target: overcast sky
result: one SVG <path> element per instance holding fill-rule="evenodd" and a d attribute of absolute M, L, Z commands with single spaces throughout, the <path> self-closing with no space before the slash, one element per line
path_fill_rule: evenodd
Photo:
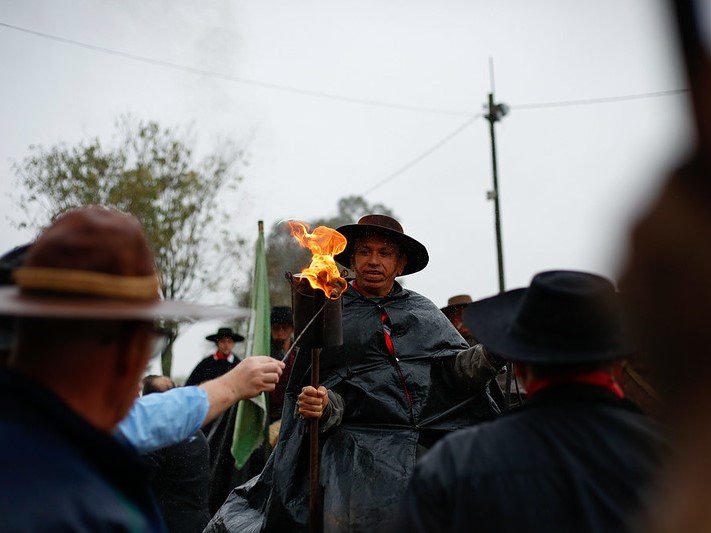
<path fill-rule="evenodd" d="M 526 107 L 531 104 L 576 101 L 684 89 L 668 2 L 658 0 L 418 1 L 300 1 L 0 0 L 0 114 L 2 121 L 0 144 L 0 249 L 4 250 L 33 237 L 12 227 L 22 208 L 13 204 L 13 162 L 22 160 L 31 144 L 73 143 L 96 135 L 108 140 L 116 117 L 124 113 L 174 126 L 193 124 L 201 146 L 206 150 L 219 138 L 249 139 L 249 163 L 239 197 L 230 201 L 234 231 L 253 238 L 259 218 L 268 226 L 284 217 L 308 220 L 334 213 L 338 197 L 365 192 L 423 154 L 481 110 L 491 86 L 488 57 L 494 57 L 496 99 L 512 107 L 497 129 L 506 283 L 511 288 L 527 284 L 534 272 L 554 268 L 584 269 L 616 277 L 630 222 L 653 194 L 667 168 L 680 157 L 689 141 L 686 95 L 681 94 L 561 107 Z M 476 299 L 498 291 L 492 207 L 485 194 L 491 187 L 491 158 L 487 121 L 480 117 L 428 156 L 367 195 L 369 200 L 391 206 L 408 233 L 427 246 L 432 260 L 424 271 L 404 279 L 407 285 L 442 306 L 450 295 L 469 292 Z M 26 33 L 5 24 L 124 53 L 224 75 L 232 80 L 168 68 Z M 185 374 L 210 347 L 193 340 L 182 344 L 174 374 Z"/>

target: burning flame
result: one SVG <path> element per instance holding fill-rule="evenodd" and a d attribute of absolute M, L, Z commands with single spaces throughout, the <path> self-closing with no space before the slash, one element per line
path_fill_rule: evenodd
<path fill-rule="evenodd" d="M 308 268 L 302 270 L 301 275 L 307 278 L 312 288 L 323 290 L 327 297 L 331 299 L 338 299 L 347 286 L 346 280 L 340 276 L 340 272 L 333 257 L 345 249 L 347 242 L 345 237 L 334 229 L 323 226 L 317 226 L 311 234 L 309 230 L 309 226 L 303 222 L 289 221 L 292 236 L 298 241 L 301 246 L 309 249 L 312 253 L 312 260 Z"/>

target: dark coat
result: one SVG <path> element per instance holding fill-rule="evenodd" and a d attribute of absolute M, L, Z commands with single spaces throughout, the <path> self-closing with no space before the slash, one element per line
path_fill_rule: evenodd
<path fill-rule="evenodd" d="M 226 360 L 215 360 L 211 354 L 198 363 L 189 376 L 185 384 L 187 386 L 194 385 L 198 385 L 206 381 L 214 379 L 226 373 L 235 367 L 239 363 L 239 359 L 235 355 L 232 363 Z"/>
<path fill-rule="evenodd" d="M 321 355 L 322 384 L 340 395 L 346 403 L 342 423 L 321 436 L 321 478 L 323 489 L 323 511 L 325 531 L 372 531 L 392 520 L 401 495 L 414 468 L 417 454 L 444 433 L 493 417 L 497 412 L 493 402 L 484 392 L 458 394 L 445 384 L 442 367 L 468 345 L 435 305 L 421 295 L 397 286 L 390 295 L 376 301 L 364 297 L 351 288 L 343 295 L 343 347 L 324 349 Z M 298 417 L 285 415 L 294 412 L 296 397 L 309 379 L 309 350 L 300 350 L 287 391 L 279 441 L 259 479 L 234 491 L 208 527 L 207 531 L 285 531 L 303 531 L 308 518 L 308 424 Z M 386 349 L 380 315 L 385 309 L 392 324 L 392 339 L 397 357 L 391 356 Z"/>
<path fill-rule="evenodd" d="M 418 464 L 403 501 L 397 526 L 394 531 L 405 533 L 491 531 L 516 533 L 541 532 L 609 533 L 627 530 L 631 519 L 639 509 L 650 478 L 659 467 L 664 446 L 660 427 L 642 414 L 628 401 L 619 399 L 603 388 L 586 385 L 561 385 L 540 391 L 523 407 L 492 422 L 458 432 L 445 438 Z"/>
<path fill-rule="evenodd" d="M 209 451 L 207 440 L 203 432 L 199 430 L 187 439 L 174 445 L 144 455 L 145 460 L 152 466 L 152 474 L 150 484 L 162 513 L 169 533 L 191 533 L 203 531 L 211 516 L 208 509 L 208 496 L 210 484 Z"/>
<path fill-rule="evenodd" d="M 87 532 L 105 531 L 120 532 L 164 531 L 162 520 L 148 487 L 146 471 L 140 457 L 130 448 L 121 444 L 117 439 L 96 429 L 70 409 L 55 395 L 31 381 L 8 370 L 2 370 L 0 376 L 0 530 L 16 532 L 58 531 Z"/>

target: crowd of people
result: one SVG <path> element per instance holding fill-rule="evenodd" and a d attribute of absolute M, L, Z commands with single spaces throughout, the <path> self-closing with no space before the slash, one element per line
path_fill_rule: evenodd
<path fill-rule="evenodd" d="M 290 307 L 272 308 L 272 353 L 245 357 L 234 346 L 245 338 L 228 326 L 207 337 L 216 349 L 199 363 L 181 388 L 166 376 L 144 375 L 148 362 L 160 349 L 163 334 L 156 321 L 244 317 L 244 310 L 164 300 L 159 297 L 159 273 L 141 225 L 132 215 L 94 205 L 65 213 L 44 230 L 32 244 L 9 252 L 1 261 L 2 368 L 0 372 L 0 492 L 0 518 L 3 531 L 204 531 L 208 532 L 355 531 L 429 532 L 444 531 L 618 531 L 673 530 L 676 524 L 708 525 L 703 506 L 672 497 L 674 515 L 658 520 L 655 494 L 666 494 L 661 475 L 673 449 L 668 426 L 644 413 L 626 394 L 622 373 L 637 343 L 646 347 L 647 326 L 663 312 L 648 309 L 651 276 L 642 255 L 634 256 L 620 291 L 609 279 L 591 273 L 561 270 L 536 273 L 528 286 L 474 301 L 467 295 L 454 296 L 443 309 L 396 280 L 425 268 L 430 260 L 426 247 L 389 216 L 373 214 L 339 228 L 348 245 L 335 259 L 354 273 L 341 297 L 343 344 L 322 350 L 319 386 L 310 385 L 310 360 L 294 343 L 294 322 Z M 234 420 L 220 415 L 233 405 L 263 392 L 269 393 L 268 437 L 241 470 L 224 457 L 224 442 L 234 432 Z M 320 482 L 316 517 L 309 505 L 309 426 L 319 420 Z M 705 486 L 687 462 L 676 460 L 675 478 L 689 498 Z M 657 227 L 647 220 L 647 234 Z"/>

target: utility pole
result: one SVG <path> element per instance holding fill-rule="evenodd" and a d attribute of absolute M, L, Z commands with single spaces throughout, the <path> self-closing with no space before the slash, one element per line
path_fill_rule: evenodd
<path fill-rule="evenodd" d="M 496 104 L 494 97 L 495 88 L 494 79 L 493 59 L 489 57 L 489 64 L 491 91 L 488 95 L 488 106 L 486 106 L 487 112 L 484 117 L 489 123 L 489 127 L 491 143 L 492 163 L 493 189 L 487 192 L 487 199 L 494 201 L 495 230 L 497 253 L 497 257 L 499 292 L 501 293 L 505 291 L 505 284 L 501 227 L 500 195 L 499 194 L 496 148 L 495 129 L 495 123 L 501 120 L 508 112 L 508 106 L 502 103 Z M 505 407 L 507 411 L 510 406 L 512 376 L 513 372 L 512 364 L 509 361 L 506 365 L 506 378 Z"/>
<path fill-rule="evenodd" d="M 501 103 L 495 105 L 494 93 L 493 59 L 489 58 L 490 75 L 491 83 L 491 91 L 488 95 L 488 112 L 483 116 L 489 123 L 489 127 L 491 143 L 492 163 L 493 189 L 487 192 L 487 199 L 494 202 L 495 231 L 497 251 L 498 278 L 499 286 L 499 292 L 505 291 L 505 285 L 501 225 L 500 198 L 498 184 L 498 178 L 496 148 L 495 129 L 495 124 L 508 113 L 508 106 Z"/>

